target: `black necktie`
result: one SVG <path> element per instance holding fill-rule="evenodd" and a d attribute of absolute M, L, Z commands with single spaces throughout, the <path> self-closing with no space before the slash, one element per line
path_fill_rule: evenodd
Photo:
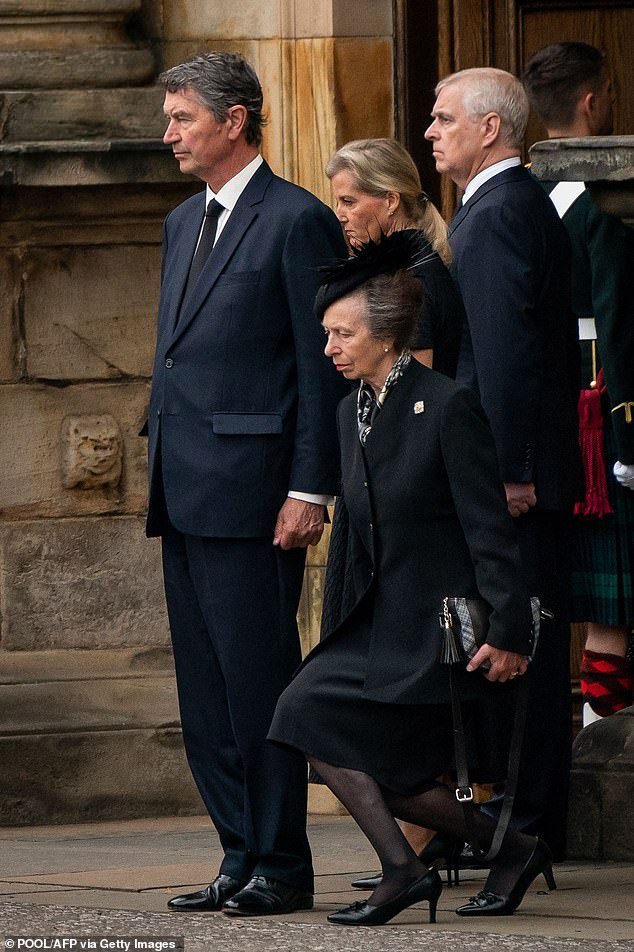
<path fill-rule="evenodd" d="M 214 245 L 219 217 L 225 208 L 213 198 L 207 206 L 203 228 L 197 248 L 193 257 L 185 289 L 184 300 L 188 297 L 193 289 Z"/>

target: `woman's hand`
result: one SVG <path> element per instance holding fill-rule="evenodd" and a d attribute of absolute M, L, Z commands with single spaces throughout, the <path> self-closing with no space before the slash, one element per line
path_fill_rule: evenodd
<path fill-rule="evenodd" d="M 500 649 L 488 644 L 484 644 L 470 661 L 466 670 L 470 672 L 477 670 L 483 662 L 488 660 L 491 665 L 490 669 L 485 673 L 485 677 L 492 682 L 504 682 L 517 676 L 525 674 L 528 666 L 528 662 L 526 656 Z"/>

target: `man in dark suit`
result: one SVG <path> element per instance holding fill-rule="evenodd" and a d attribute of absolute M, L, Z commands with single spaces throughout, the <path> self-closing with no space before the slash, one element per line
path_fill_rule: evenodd
<path fill-rule="evenodd" d="M 321 263 L 346 252 L 334 213 L 305 190 L 275 176 L 259 154 L 262 124 L 262 92 L 256 73 L 239 55 L 213 52 L 164 72 L 166 141 L 183 171 L 201 177 L 207 189 L 176 208 L 166 219 L 156 355 L 149 418 L 150 493 L 147 532 L 162 536 L 165 589 L 174 653 L 184 741 L 190 767 L 225 851 L 218 877 L 204 890 L 172 899 L 169 907 L 181 910 L 220 910 L 239 915 L 270 915 L 313 906 L 313 873 L 306 831 L 306 766 L 301 757 L 265 742 L 276 701 L 301 659 L 296 619 L 307 546 L 320 540 L 324 524 L 324 505 L 339 486 L 335 410 L 343 389 L 323 351 L 322 331 L 312 312 Z"/>
<path fill-rule="evenodd" d="M 569 246 L 566 233 L 543 191 L 521 164 L 520 151 L 528 115 L 528 100 L 519 80 L 504 71 L 489 68 L 465 70 L 440 81 L 426 138 L 431 141 L 438 171 L 449 175 L 463 192 L 462 203 L 449 229 L 454 273 L 463 296 L 467 318 L 456 379 L 473 387 L 479 394 L 494 435 L 509 511 L 515 517 L 531 589 L 555 615 L 555 621 L 544 623 L 535 660 L 530 673 L 532 685 L 521 775 L 516 798 L 515 824 L 546 839 L 557 859 L 564 854 L 570 746 L 569 611 L 569 532 L 571 509 L 580 489 L 576 415 L 578 368 L 576 330 L 569 303 Z"/>
<path fill-rule="evenodd" d="M 585 454 L 588 472 L 586 501 L 581 510 L 585 518 L 576 521 L 573 579 L 573 618 L 587 624 L 587 638 L 581 664 L 583 726 L 631 705 L 634 695 L 634 665 L 628 655 L 629 636 L 634 624 L 634 600 L 631 594 L 631 566 L 634 560 L 634 425 L 631 409 L 634 404 L 634 289 L 631 272 L 634 266 L 634 231 L 618 218 L 600 211 L 583 182 L 541 182 L 549 194 L 570 237 L 572 248 L 572 307 L 578 318 L 583 364 L 582 421 L 594 407 L 592 436 L 596 441 L 598 420 L 602 421 L 605 438 L 605 465 L 597 466 L 597 456 L 591 449 Z M 523 79 L 531 104 L 546 127 L 548 139 L 612 134 L 614 94 L 608 64 L 601 50 L 582 42 L 562 42 L 542 48 L 529 61 Z M 599 368 L 605 381 L 605 392 L 596 384 Z M 589 445 L 582 422 L 581 439 L 582 445 Z"/>

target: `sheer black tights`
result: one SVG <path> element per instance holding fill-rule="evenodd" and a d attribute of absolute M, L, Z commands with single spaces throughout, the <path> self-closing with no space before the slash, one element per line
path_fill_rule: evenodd
<path fill-rule="evenodd" d="M 386 804 L 382 789 L 376 781 L 365 773 L 347 768 L 335 767 L 310 757 L 311 764 L 352 816 L 377 853 L 382 869 L 382 881 L 367 899 L 371 904 L 378 905 L 393 899 L 412 882 L 428 871 L 405 838 L 398 824 Z"/>
<path fill-rule="evenodd" d="M 382 787 L 370 776 L 360 771 L 337 767 L 310 757 L 312 765 L 355 820 L 377 853 L 382 868 L 383 880 L 369 898 L 369 903 L 379 904 L 390 900 L 427 871 L 405 838 L 396 819 L 427 827 L 462 841 L 468 838 L 463 809 L 452 788 L 437 783 L 423 792 L 413 795 L 397 794 Z M 507 896 L 535 846 L 535 838 L 509 829 L 499 854 L 493 864 L 485 885 L 486 890 Z M 489 848 L 495 827 L 493 820 L 475 811 L 474 823 L 482 848 Z"/>
<path fill-rule="evenodd" d="M 468 841 L 469 837 L 462 804 L 456 799 L 454 788 L 438 784 L 417 795 L 405 796 L 384 790 L 384 797 L 388 810 L 399 819 L 429 827 L 464 842 Z M 535 847 L 536 838 L 508 828 L 500 852 L 493 862 L 484 889 L 501 895 L 508 895 Z M 486 850 L 490 847 L 495 829 L 495 821 L 474 809 L 473 823 L 481 848 Z"/>

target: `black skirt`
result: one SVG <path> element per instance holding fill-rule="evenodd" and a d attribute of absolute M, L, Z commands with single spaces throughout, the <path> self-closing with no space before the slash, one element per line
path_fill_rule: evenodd
<path fill-rule="evenodd" d="M 364 675 L 372 631 L 370 610 L 359 607 L 342 629 L 328 639 L 301 670 L 280 697 L 269 733 L 269 740 L 298 749 L 309 759 L 314 758 L 333 765 L 358 770 L 368 774 L 386 789 L 403 794 L 422 792 L 443 774 L 454 774 L 453 722 L 450 704 L 403 704 L 378 702 L 364 697 Z M 504 685 L 489 685 L 484 697 L 463 702 L 462 709 L 465 730 L 470 780 L 482 783 L 502 781 L 507 775 L 508 754 L 513 718 L 515 690 L 508 682 Z M 476 671 L 471 677 L 484 677 Z"/>

